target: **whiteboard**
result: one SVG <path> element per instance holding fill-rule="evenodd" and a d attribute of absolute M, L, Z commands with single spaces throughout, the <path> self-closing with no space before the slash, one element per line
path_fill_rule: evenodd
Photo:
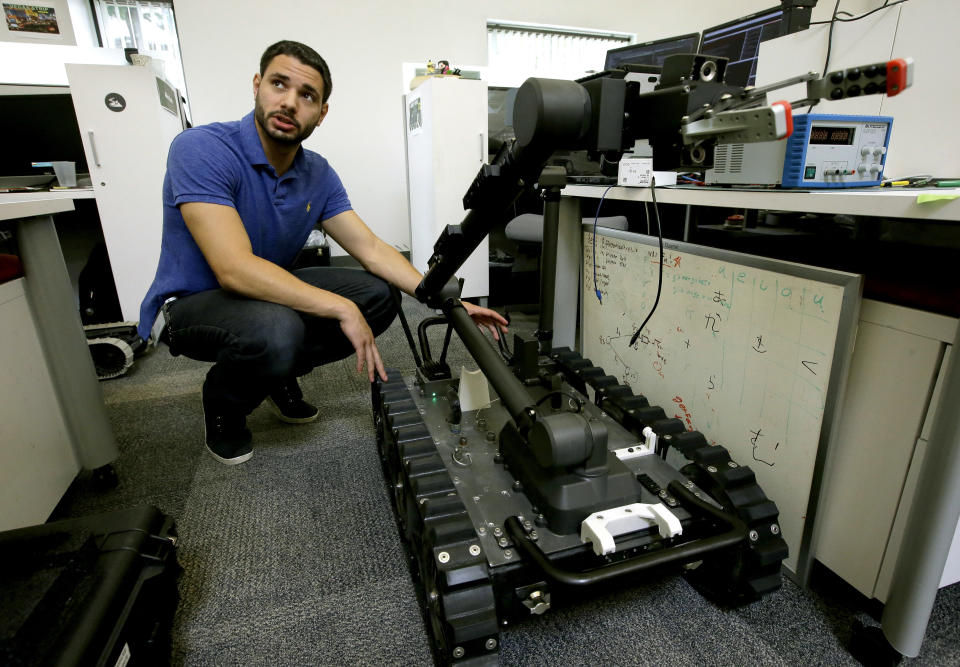
<path fill-rule="evenodd" d="M 584 225 L 581 341 L 583 355 L 666 411 L 668 417 L 679 417 L 689 429 L 702 432 L 709 443 L 724 446 L 736 462 L 752 468 L 762 489 L 779 507 L 781 528 L 791 554 L 783 564 L 805 581 L 810 556 L 809 542 L 823 462 L 852 348 L 860 301 L 861 277 L 851 274 L 672 241 L 664 241 L 662 291 L 657 309 L 631 348 L 630 339 L 651 310 L 656 297 L 660 264 L 657 238 L 601 228 L 595 241 L 591 225 Z M 603 301 L 595 297 L 594 279 Z"/>

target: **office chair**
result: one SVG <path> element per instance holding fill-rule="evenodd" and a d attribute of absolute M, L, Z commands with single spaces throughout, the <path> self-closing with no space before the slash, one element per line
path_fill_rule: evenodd
<path fill-rule="evenodd" d="M 504 308 L 507 313 L 514 312 L 529 314 L 537 313 L 539 308 L 536 302 L 539 295 L 539 270 L 541 249 L 543 238 L 543 214 L 525 213 L 517 216 L 505 226 L 505 236 L 517 246 L 516 256 L 511 271 L 512 293 L 528 297 L 519 303 L 505 304 Z M 600 217 L 596 224 L 601 227 L 623 230 L 628 230 L 628 219 L 624 216 Z M 595 221 L 591 218 L 583 218 L 583 222 L 591 224 Z"/>

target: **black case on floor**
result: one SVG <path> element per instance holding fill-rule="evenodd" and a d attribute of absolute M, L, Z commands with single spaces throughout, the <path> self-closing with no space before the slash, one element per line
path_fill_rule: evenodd
<path fill-rule="evenodd" d="M 0 665 L 86 665 L 167 664 L 169 660 L 170 630 L 177 603 L 176 537 L 173 520 L 150 505 L 132 509 L 39 525 L 0 533 Z"/>

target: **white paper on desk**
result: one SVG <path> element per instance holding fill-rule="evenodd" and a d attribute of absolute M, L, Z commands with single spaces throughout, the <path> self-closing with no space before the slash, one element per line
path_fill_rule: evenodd
<path fill-rule="evenodd" d="M 481 370 L 469 371 L 462 365 L 458 395 L 462 412 L 470 411 L 488 407 L 490 403 L 488 381 Z"/>

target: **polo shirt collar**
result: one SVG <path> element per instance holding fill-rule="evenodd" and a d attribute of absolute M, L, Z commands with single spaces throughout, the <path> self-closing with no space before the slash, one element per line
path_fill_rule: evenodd
<path fill-rule="evenodd" d="M 253 110 L 241 119 L 241 130 L 240 137 L 241 149 L 251 165 L 256 166 L 262 165 L 271 166 L 267 159 L 257 130 Z M 306 164 L 303 147 L 300 146 L 295 156 L 291 169 L 285 173 L 284 177 L 291 176 L 305 168 Z"/>

